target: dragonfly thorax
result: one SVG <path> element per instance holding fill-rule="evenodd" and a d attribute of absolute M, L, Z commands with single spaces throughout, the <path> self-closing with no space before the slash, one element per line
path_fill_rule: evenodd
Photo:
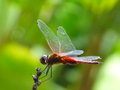
<path fill-rule="evenodd" d="M 43 55 L 40 60 L 41 63 L 43 64 L 47 64 L 48 59 L 48 55 Z"/>

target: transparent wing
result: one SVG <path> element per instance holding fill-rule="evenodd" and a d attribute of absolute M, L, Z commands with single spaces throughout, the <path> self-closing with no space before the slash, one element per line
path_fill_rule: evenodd
<path fill-rule="evenodd" d="M 102 59 L 98 56 L 87 56 L 83 57 L 71 57 L 77 60 L 93 60 Z"/>
<path fill-rule="evenodd" d="M 59 53 L 60 56 L 68 56 L 72 57 L 80 55 L 84 53 L 84 51 L 82 50 L 75 50 L 73 51 L 72 51 L 64 53 Z"/>
<path fill-rule="evenodd" d="M 69 37 L 65 31 L 63 27 L 59 26 L 57 32 L 58 39 L 60 44 L 59 51 L 60 49 L 59 53 L 62 53 L 76 50 L 75 46 L 73 45 Z"/>
<path fill-rule="evenodd" d="M 51 29 L 41 20 L 37 20 L 38 26 L 40 30 L 43 34 L 45 37 L 47 41 L 49 46 L 53 52 L 58 53 L 59 51 L 59 44 L 57 36 L 53 33 Z"/>

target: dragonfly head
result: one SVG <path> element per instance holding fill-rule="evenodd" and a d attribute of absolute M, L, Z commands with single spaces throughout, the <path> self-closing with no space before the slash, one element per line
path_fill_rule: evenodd
<path fill-rule="evenodd" d="M 47 64 L 48 56 L 49 55 L 43 55 L 40 60 L 41 63 L 43 64 Z"/>

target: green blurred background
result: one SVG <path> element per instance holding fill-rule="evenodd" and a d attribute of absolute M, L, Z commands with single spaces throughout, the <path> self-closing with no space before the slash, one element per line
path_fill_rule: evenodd
<path fill-rule="evenodd" d="M 39 59 L 43 54 L 50 54 L 51 52 L 44 37 L 37 27 L 37 19 L 40 19 L 47 23 L 48 27 L 49 26 L 54 32 L 58 26 L 63 26 L 73 42 L 77 49 L 81 49 L 85 51 L 84 56 L 89 55 L 97 55 L 102 57 L 103 64 L 98 65 L 80 64 L 74 66 L 66 65 L 53 65 L 53 78 L 50 80 L 41 84 L 38 90 L 120 90 L 120 1 L 118 0 L 0 0 L 0 90 L 30 90 L 33 84 L 32 74 L 36 74 L 35 68 L 38 67 L 42 69 L 46 66 L 40 64 Z"/>

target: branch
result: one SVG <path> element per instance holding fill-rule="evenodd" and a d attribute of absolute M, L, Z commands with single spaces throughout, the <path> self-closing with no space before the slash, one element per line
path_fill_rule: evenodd
<path fill-rule="evenodd" d="M 33 84 L 32 90 L 37 90 L 37 88 L 42 82 L 43 81 L 39 81 L 39 77 L 41 76 L 42 72 L 39 68 L 36 68 L 37 74 L 36 75 L 32 75 L 34 82 L 34 86 Z"/>

